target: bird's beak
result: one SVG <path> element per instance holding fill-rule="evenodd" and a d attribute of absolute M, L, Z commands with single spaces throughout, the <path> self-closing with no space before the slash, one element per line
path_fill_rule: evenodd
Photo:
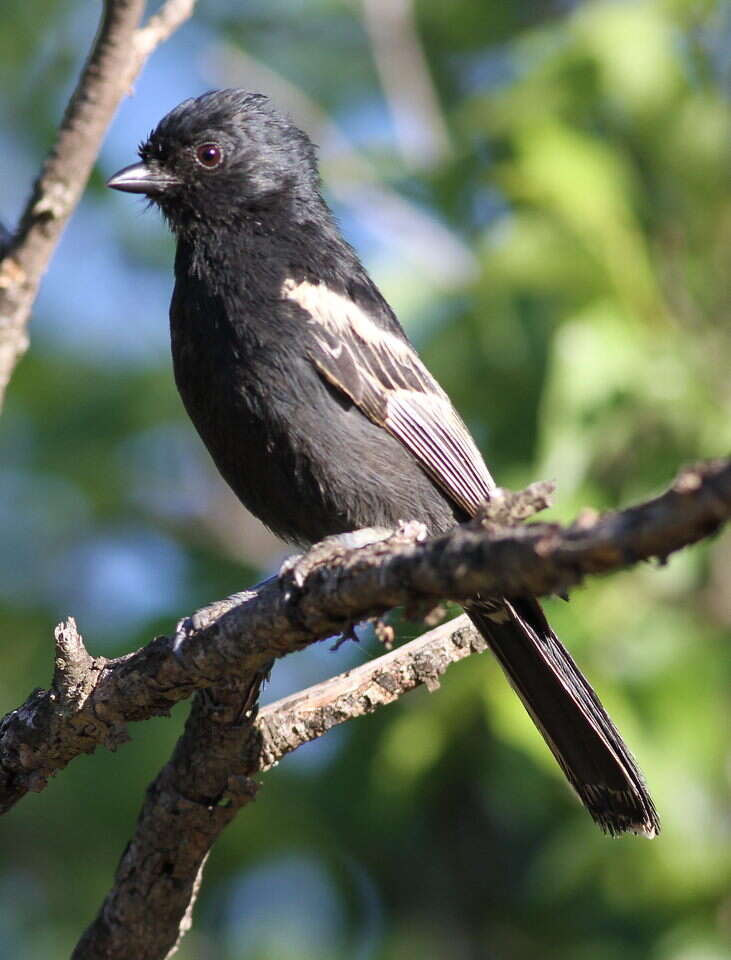
<path fill-rule="evenodd" d="M 158 167 L 149 165 L 143 161 L 123 168 L 111 177 L 106 183 L 107 187 L 125 192 L 153 195 L 160 194 L 170 187 L 178 184 L 178 180 Z"/>

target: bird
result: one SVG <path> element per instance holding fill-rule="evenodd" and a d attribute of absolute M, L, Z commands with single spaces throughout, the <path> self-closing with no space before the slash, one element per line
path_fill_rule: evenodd
<path fill-rule="evenodd" d="M 342 232 L 323 195 L 316 148 L 309 137 L 264 94 L 226 88 L 188 99 L 169 111 L 138 149 L 139 161 L 119 171 L 106 182 L 111 189 L 142 195 L 158 207 L 177 241 L 170 318 L 174 378 L 184 406 L 219 471 L 242 503 L 275 533 L 289 542 L 306 546 L 364 528 L 392 529 L 405 520 L 418 520 L 434 535 L 474 517 L 499 490 L 464 422 L 420 358 L 395 315 Z M 658 815 L 639 768 L 598 697 L 548 623 L 536 597 L 472 598 L 463 606 L 498 661 L 569 782 L 595 822 L 612 837 L 628 831 L 653 838 L 660 830 Z"/>

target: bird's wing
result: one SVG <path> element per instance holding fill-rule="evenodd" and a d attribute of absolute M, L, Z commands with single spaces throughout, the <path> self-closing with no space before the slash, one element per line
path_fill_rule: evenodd
<path fill-rule="evenodd" d="M 373 421 L 387 430 L 407 447 L 448 496 L 469 515 L 474 515 L 495 488 L 495 484 L 467 429 L 445 393 L 424 366 L 412 346 L 399 335 L 375 323 L 367 313 L 348 297 L 333 291 L 324 284 L 288 281 L 283 288 L 283 296 L 303 309 L 307 315 L 307 333 L 310 344 L 310 357 L 324 378 L 347 396 Z"/>

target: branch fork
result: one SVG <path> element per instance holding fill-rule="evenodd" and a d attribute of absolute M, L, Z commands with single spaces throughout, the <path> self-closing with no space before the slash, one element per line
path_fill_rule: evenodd
<path fill-rule="evenodd" d="M 449 664 L 485 649 L 485 641 L 462 616 L 360 667 L 256 711 L 257 693 L 274 659 L 341 632 L 344 625 L 376 617 L 396 605 L 436 608 L 445 600 L 461 601 L 477 593 L 487 596 L 543 595 L 567 590 L 588 575 L 606 572 L 670 553 L 707 536 L 731 518 L 731 458 L 687 467 L 664 495 L 633 508 L 604 515 L 583 513 L 572 525 L 517 522 L 545 507 L 550 491 L 544 484 L 515 495 L 503 491 L 479 518 L 436 537 L 424 538 L 419 525 L 406 525 L 388 537 L 354 549 L 314 550 L 297 589 L 275 578 L 209 606 L 180 621 L 173 638 L 158 637 L 137 652 L 110 661 L 90 656 L 71 617 L 56 628 L 54 683 L 49 691 L 38 690 L 0 723 L 0 811 L 8 811 L 26 792 L 45 788 L 48 778 L 78 755 L 125 742 L 127 723 L 162 714 L 197 690 L 187 724 L 171 758 L 150 787 L 132 841 L 120 862 L 113 888 L 74 953 L 74 960 L 126 960 L 134 942 L 136 960 L 158 960 L 171 954 L 185 930 L 208 850 L 238 810 L 254 799 L 259 786 L 255 775 L 273 767 L 288 753 L 339 724 L 383 707 L 419 684 L 434 692 Z"/>

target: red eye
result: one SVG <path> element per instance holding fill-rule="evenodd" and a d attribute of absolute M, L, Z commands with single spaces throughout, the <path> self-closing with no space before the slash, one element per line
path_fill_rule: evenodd
<path fill-rule="evenodd" d="M 221 164 L 223 157 L 222 150 L 216 143 L 206 143 L 199 146 L 196 150 L 196 158 L 199 163 L 206 168 L 213 169 Z"/>

